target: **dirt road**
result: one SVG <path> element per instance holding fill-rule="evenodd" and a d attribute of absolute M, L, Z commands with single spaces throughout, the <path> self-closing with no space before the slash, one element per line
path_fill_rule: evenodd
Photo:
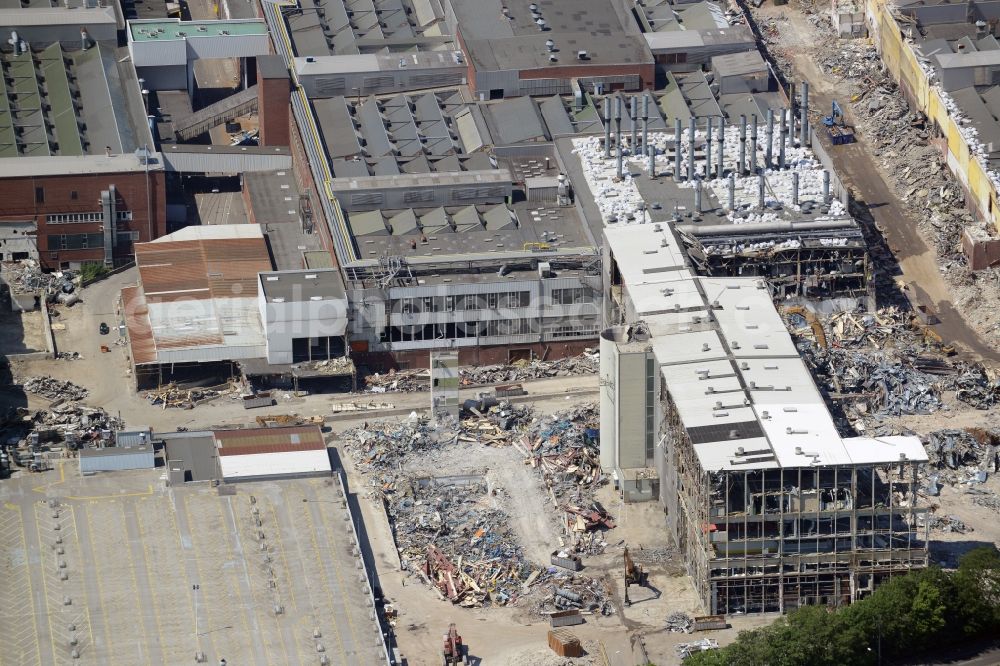
<path fill-rule="evenodd" d="M 933 327 L 945 341 L 956 344 L 972 358 L 1000 364 L 1000 352 L 993 348 L 968 324 L 954 304 L 954 300 L 940 270 L 934 249 L 922 236 L 916 221 L 909 216 L 877 162 L 872 148 L 860 133 L 857 143 L 833 147 L 824 139 L 824 144 L 841 179 L 858 201 L 866 205 L 877 226 L 881 230 L 897 260 L 901 274 L 898 281 L 906 286 L 906 294 L 914 308 L 920 305 L 930 306 L 941 321 Z M 819 41 L 815 36 L 815 28 L 804 14 L 790 6 L 775 7 L 769 4 L 754 12 L 761 16 L 783 17 L 781 38 L 785 53 L 794 64 L 795 81 L 807 80 L 810 85 L 810 107 L 828 113 L 834 98 L 844 107 L 850 123 L 854 112 L 847 98 L 838 97 L 837 82 L 821 72 L 815 63 L 812 45 Z"/>

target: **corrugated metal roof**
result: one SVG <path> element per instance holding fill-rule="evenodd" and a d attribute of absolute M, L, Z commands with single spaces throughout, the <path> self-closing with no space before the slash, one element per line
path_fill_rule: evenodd
<path fill-rule="evenodd" d="M 156 350 L 145 301 L 141 292 L 137 286 L 130 286 L 122 289 L 122 297 L 125 316 L 125 320 L 133 362 L 138 365 L 156 362 Z"/>
<path fill-rule="evenodd" d="M 181 299 L 216 298 L 256 294 L 257 273 L 273 270 L 263 237 L 217 238 L 171 241 L 168 236 L 151 243 L 139 243 L 135 245 L 136 260 L 140 275 L 140 281 L 146 299 L 162 302 Z M 218 225 L 239 227 L 245 225 Z"/>
<path fill-rule="evenodd" d="M 141 285 L 123 289 L 123 298 L 126 305 L 126 321 L 134 362 L 139 364 L 163 361 L 158 352 L 224 345 L 232 349 L 233 359 L 250 352 L 244 348 L 263 345 L 263 333 L 256 308 L 257 274 L 272 270 L 266 243 L 258 227 L 255 235 L 244 230 L 251 225 L 220 225 L 209 232 L 201 233 L 185 229 L 152 242 L 136 244 L 135 250 Z"/>
<path fill-rule="evenodd" d="M 288 445 L 300 447 L 294 450 L 312 450 L 316 448 L 325 448 L 321 430 L 316 424 L 307 426 L 289 426 L 285 427 L 220 430 L 215 431 L 215 438 L 220 450 L 229 447 L 245 448 L 270 447 Z M 313 447 L 313 449 L 302 449 L 304 445 Z"/>
<path fill-rule="evenodd" d="M 301 444 L 286 443 L 284 444 L 237 446 L 226 446 L 218 449 L 218 455 L 223 456 L 251 455 L 260 454 L 318 450 L 327 448 L 321 444 L 309 443 Z"/>

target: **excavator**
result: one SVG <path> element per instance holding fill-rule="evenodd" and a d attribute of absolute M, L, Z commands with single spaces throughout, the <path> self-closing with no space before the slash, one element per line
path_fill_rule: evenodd
<path fill-rule="evenodd" d="M 462 640 L 461 636 L 457 631 L 457 627 L 455 623 L 451 623 L 443 637 L 443 662 L 444 666 L 448 666 L 456 664 L 468 664 L 467 652 Z"/>
<path fill-rule="evenodd" d="M 648 574 L 640 564 L 635 563 L 630 554 L 627 545 L 624 550 L 625 585 L 624 606 L 631 606 L 631 601 L 628 594 L 628 588 L 632 585 L 637 585 L 641 587 L 648 587 L 656 593 L 658 598 L 659 592 L 650 586 L 648 579 Z"/>

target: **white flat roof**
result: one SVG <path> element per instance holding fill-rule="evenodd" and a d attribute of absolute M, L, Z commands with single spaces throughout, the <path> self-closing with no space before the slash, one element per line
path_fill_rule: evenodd
<path fill-rule="evenodd" d="M 635 285 L 629 285 L 625 288 L 638 316 L 643 317 L 652 315 L 683 312 L 693 309 L 698 309 L 703 313 L 705 309 L 703 300 L 697 288 L 696 284 L 685 271 L 677 273 L 677 279 L 669 282 L 647 283 Z"/>
<path fill-rule="evenodd" d="M 686 253 L 679 246 L 665 223 L 658 224 L 630 225 L 603 229 L 607 240 L 615 249 L 614 254 L 625 283 L 631 287 L 646 283 L 651 283 L 674 280 L 684 274 L 690 275 L 686 268 Z"/>
<path fill-rule="evenodd" d="M 659 229 L 648 223 L 605 230 L 608 243 L 623 276 L 624 290 L 650 331 L 649 341 L 664 380 L 704 470 L 786 468 L 899 462 L 901 453 L 913 462 L 928 459 L 917 437 L 842 439 L 806 364 L 802 360 L 762 280 L 755 278 L 711 278 L 694 276 L 683 264 L 684 258 L 665 224 Z"/>
<path fill-rule="evenodd" d="M 284 475 L 311 475 L 321 473 L 332 473 L 328 452 L 325 448 L 319 450 L 293 451 L 238 455 L 220 455 L 218 459 L 223 479 L 234 479 Z"/>
<path fill-rule="evenodd" d="M 103 155 L 55 156 L 25 156 L 4 158 L 0 159 L 0 178 L 20 177 L 67 176 L 79 174 L 120 173 L 150 171 L 160 171 L 164 168 L 162 159 L 158 153 L 152 153 L 148 165 L 143 164 L 133 153 L 127 153 L 109 156 Z"/>
<path fill-rule="evenodd" d="M 258 224 L 221 224 L 219 225 L 198 225 L 184 227 L 172 233 L 153 240 L 153 243 L 161 242 L 166 243 L 181 241 L 202 240 L 222 240 L 240 238 L 263 238 L 263 232 Z"/>

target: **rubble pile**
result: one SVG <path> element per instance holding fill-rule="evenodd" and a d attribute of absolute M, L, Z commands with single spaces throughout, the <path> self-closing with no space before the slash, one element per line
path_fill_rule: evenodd
<path fill-rule="evenodd" d="M 972 499 L 973 503 L 993 510 L 993 511 L 1000 512 L 1000 496 L 994 493 L 984 492 L 975 492 Z"/>
<path fill-rule="evenodd" d="M 534 609 L 540 614 L 575 609 L 608 615 L 614 611 L 603 583 L 553 566 L 530 564 L 523 554 L 510 517 L 498 504 L 507 490 L 490 486 L 483 474 L 472 471 L 453 477 L 417 478 L 402 471 L 406 462 L 447 446 L 489 446 L 514 448 L 524 456 L 525 463 L 539 470 L 557 512 L 566 517 L 566 533 L 575 540 L 563 550 L 600 554 L 607 545 L 602 528 L 614 528 L 613 518 L 593 498 L 593 490 L 602 482 L 596 441 L 597 409 L 594 405 L 567 410 L 545 418 L 535 418 L 530 408 L 501 402 L 483 411 L 475 409 L 460 422 L 433 423 L 425 419 L 412 419 L 402 423 L 374 422 L 341 432 L 342 449 L 371 485 L 373 495 L 383 501 L 392 522 L 403 569 L 420 577 L 447 599 L 462 606 L 475 607 L 512 604 L 530 595 Z"/>
<path fill-rule="evenodd" d="M 838 349 L 820 350 L 812 349 L 804 353 L 805 360 L 819 377 L 840 396 L 849 395 L 856 396 L 851 405 L 857 415 L 869 414 L 877 418 L 914 414 L 929 414 L 944 407 L 941 397 L 942 385 L 937 378 L 914 369 L 905 367 L 896 359 L 890 358 L 883 353 L 868 353 Z"/>
<path fill-rule="evenodd" d="M 833 315 L 824 322 L 824 340 L 820 343 L 808 326 L 797 329 L 794 318 L 789 322 L 792 333 L 798 337 L 798 348 L 817 381 L 833 399 L 842 401 L 845 412 L 853 422 L 875 423 L 886 418 L 914 414 L 929 414 L 947 407 L 943 395 L 953 391 L 955 399 L 978 409 L 988 409 L 1000 401 L 1000 381 L 981 364 L 948 360 L 949 350 L 933 333 L 914 325 L 902 311 L 896 308 L 887 308 L 870 314 L 844 312 Z M 803 331 L 812 337 L 802 337 Z"/>
<path fill-rule="evenodd" d="M 76 275 L 69 271 L 64 271 L 49 273 L 43 272 L 36 261 L 28 259 L 14 262 L 3 262 L 3 271 L 7 282 L 15 294 L 54 293 L 61 292 L 69 294 L 75 290 Z"/>
<path fill-rule="evenodd" d="M 930 472 L 927 477 L 930 494 L 937 495 L 937 484 L 980 483 L 985 482 L 989 474 L 1000 471 L 1000 434 L 978 428 L 973 428 L 965 430 L 951 429 L 932 432 L 925 437 L 924 446 L 929 458 L 928 465 Z"/>
<path fill-rule="evenodd" d="M 387 507 L 395 529 L 397 544 L 403 569 L 411 572 L 418 571 L 446 598 L 465 607 L 504 605 L 517 599 L 522 585 L 530 573 L 530 568 L 525 562 L 507 514 L 491 505 L 491 494 L 483 477 L 468 483 L 444 484 L 432 479 L 411 479 L 403 477 L 397 481 L 395 492 L 387 496 Z"/>
<path fill-rule="evenodd" d="M 597 374 L 599 370 L 600 359 L 597 352 L 587 351 L 582 355 L 551 361 L 517 361 L 509 365 L 491 365 L 460 369 L 461 386 L 490 385 L 547 378 Z"/>
<path fill-rule="evenodd" d="M 36 413 L 33 418 L 35 431 L 46 430 L 54 430 L 59 432 L 65 439 L 67 435 L 75 435 L 77 441 L 83 441 L 100 438 L 103 432 L 121 430 L 124 426 L 124 421 L 120 418 L 108 414 L 104 409 L 86 406 L 76 402 L 65 402 Z"/>
<path fill-rule="evenodd" d="M 405 457 L 410 454 L 418 453 L 444 445 L 448 439 L 454 442 L 456 435 L 452 432 L 446 436 L 425 420 L 413 420 L 403 423 L 396 423 L 384 421 L 366 423 L 363 427 L 346 430 L 341 433 L 342 448 L 352 460 L 359 471 L 369 474 L 398 469 Z M 392 491 L 391 485 L 383 491 Z"/>
<path fill-rule="evenodd" d="M 524 434 L 517 443 L 526 455 L 529 464 L 541 470 L 548 486 L 552 488 L 558 498 L 570 492 L 575 492 L 573 498 L 579 502 L 587 498 L 578 491 L 596 488 L 602 481 L 599 460 L 599 413 L 597 404 L 585 404 L 567 410 L 563 410 L 532 421 Z"/>
<path fill-rule="evenodd" d="M 430 370 L 424 369 L 420 370 L 404 370 L 400 371 L 392 370 L 384 374 L 376 373 L 365 377 L 366 392 L 374 393 L 397 392 L 408 392 L 429 391 Z"/>
<path fill-rule="evenodd" d="M 183 389 L 172 383 L 158 389 L 147 391 L 144 395 L 151 405 L 161 405 L 163 409 L 170 408 L 190 409 L 197 405 L 211 401 L 227 395 L 238 398 L 242 388 L 229 383 L 214 387 Z"/>
<path fill-rule="evenodd" d="M 952 515 L 941 516 L 930 514 L 924 514 L 926 516 L 926 523 L 930 530 L 937 531 L 961 534 L 965 534 L 974 531 L 972 527 L 967 525 L 956 516 Z"/>
<path fill-rule="evenodd" d="M 693 618 L 683 612 L 672 612 L 666 619 L 666 627 L 668 631 L 679 633 L 691 633 L 693 629 Z"/>
<path fill-rule="evenodd" d="M 53 400 L 75 401 L 84 399 L 89 393 L 88 389 L 68 381 L 58 380 L 48 376 L 35 376 L 24 379 L 21 383 L 25 391 L 34 394 Z"/>
<path fill-rule="evenodd" d="M 680 643 L 675 646 L 678 656 L 682 659 L 689 657 L 698 652 L 703 651 L 718 649 L 719 645 L 715 639 L 706 638 L 695 641 L 686 643 Z"/>
<path fill-rule="evenodd" d="M 512 443 L 512 433 L 521 430 L 532 420 L 533 412 L 531 406 L 521 405 L 513 405 L 507 402 L 500 402 L 489 407 L 485 411 L 481 411 L 476 407 L 471 407 L 469 416 L 461 420 L 458 441 L 495 446 L 506 446 Z"/>

